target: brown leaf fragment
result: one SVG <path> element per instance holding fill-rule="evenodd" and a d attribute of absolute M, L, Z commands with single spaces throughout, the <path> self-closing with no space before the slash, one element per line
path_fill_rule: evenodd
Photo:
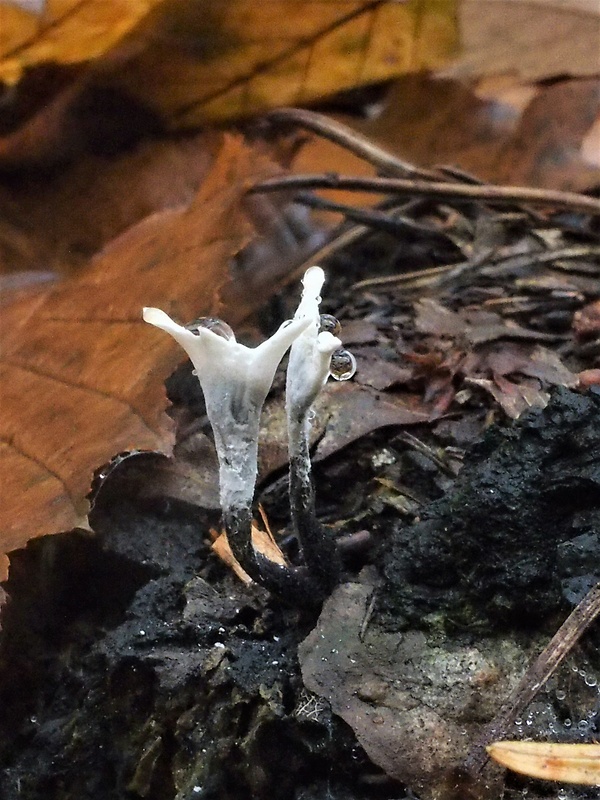
<path fill-rule="evenodd" d="M 319 442 L 315 455 L 316 460 L 324 459 L 342 448 L 368 434 L 383 427 L 409 425 L 431 421 L 431 412 L 422 405 L 420 399 L 408 396 L 392 399 L 369 388 L 360 386 L 355 383 L 331 384 L 326 392 L 322 392 L 316 406 L 317 415 L 321 409 L 328 417 L 324 435 Z"/>
<path fill-rule="evenodd" d="M 368 386 L 361 386 L 355 380 L 342 383 L 330 382 L 318 396 L 313 406 L 314 415 L 310 433 L 311 444 L 314 448 L 314 459 L 318 461 L 327 458 L 353 442 L 382 427 L 411 425 L 430 421 L 431 413 L 415 395 L 394 396 L 382 394 Z M 259 480 L 264 481 L 267 476 L 288 464 L 288 453 L 285 409 L 280 397 L 267 400 L 263 414 L 259 442 Z"/>
<path fill-rule="evenodd" d="M 220 290 L 230 280 L 229 261 L 250 236 L 251 227 L 239 209 L 239 200 L 247 180 L 267 173 L 271 168 L 238 138 L 226 137 L 210 172 L 190 206 L 152 214 L 104 249 L 83 274 L 33 295 L 19 297 L 3 308 L 0 359 L 0 382 L 2 386 L 2 417 L 0 421 L 0 468 L 4 498 L 0 504 L 0 553 L 21 547 L 31 538 L 80 525 L 86 511 L 85 498 L 93 470 L 119 451 L 135 449 L 169 450 L 173 439 L 164 413 L 164 380 L 182 358 L 173 340 L 141 322 L 141 306 L 155 305 L 185 321 L 217 311 Z M 228 319 L 234 324 L 238 321 L 236 308 L 229 308 Z M 256 304 L 264 298 L 255 293 Z"/>
<path fill-rule="evenodd" d="M 531 408 L 545 408 L 550 398 L 549 393 L 542 391 L 538 384 L 522 382 L 516 384 L 501 376 L 496 376 L 495 380 L 471 378 L 466 378 L 466 383 L 477 386 L 487 391 L 498 403 L 509 417 L 516 419 L 525 411 Z"/>
<path fill-rule="evenodd" d="M 467 329 L 467 324 L 460 314 L 453 312 L 431 298 L 423 298 L 415 303 L 415 309 L 416 313 L 415 326 L 417 330 L 423 333 L 429 333 L 438 336 L 447 336 L 454 337 L 459 336 L 465 333 Z"/>
<path fill-rule="evenodd" d="M 432 298 L 422 298 L 415 303 L 415 326 L 418 331 L 441 337 L 457 338 L 464 336 L 473 345 L 478 345 L 504 338 L 531 341 L 546 341 L 555 340 L 555 336 L 524 328 L 513 321 L 491 311 L 480 309 L 474 311 L 467 309 L 457 312 L 453 312 Z"/>
<path fill-rule="evenodd" d="M 584 388 L 588 388 L 594 386 L 600 386 L 600 369 L 589 369 L 581 371 L 578 376 L 579 380 L 579 385 Z"/>
<path fill-rule="evenodd" d="M 528 342 L 554 340 L 554 335 L 527 329 L 496 313 L 482 308 L 466 308 L 454 313 L 429 297 L 415 303 L 415 328 L 428 336 L 420 346 L 430 349 L 426 353 L 406 352 L 403 356 L 414 365 L 412 379 L 425 382 L 425 401 L 433 406 L 438 414 L 445 413 L 459 390 L 458 380 L 484 389 L 499 403 L 507 415 L 515 419 L 528 408 L 544 408 L 548 400 L 547 385 L 557 385 L 575 388 L 580 378 L 565 366 L 557 353 L 539 344 L 533 345 Z"/>
<path fill-rule="evenodd" d="M 600 744 L 582 744 L 517 741 L 499 741 L 488 746 L 487 750 L 491 757 L 500 764 L 516 772 L 535 778 L 573 784 L 600 786 Z"/>
<path fill-rule="evenodd" d="M 540 379 L 540 380 L 553 385 L 561 385 L 569 388 L 573 388 L 577 386 L 578 380 L 577 376 L 568 369 L 562 362 L 559 356 L 556 352 L 541 346 L 536 346 L 529 353 L 524 362 L 516 371 L 526 375 Z"/>
<path fill-rule="evenodd" d="M 263 514 L 263 521 L 267 530 L 261 530 L 253 521 L 251 534 L 252 542 L 256 550 L 273 562 L 287 567 L 287 560 L 275 540 L 269 528 Z M 232 554 L 225 531 L 219 532 L 211 531 L 213 542 L 211 546 L 216 555 L 228 566 L 233 570 L 243 583 L 250 584 L 252 580 Z"/>
<path fill-rule="evenodd" d="M 483 356 L 481 362 L 496 376 L 502 376 L 517 373 L 538 379 L 552 385 L 560 385 L 572 388 L 576 386 L 578 381 L 577 376 L 565 366 L 556 352 L 538 345 L 533 347 L 510 342 L 497 345 L 490 351 Z"/>
<path fill-rule="evenodd" d="M 479 345 L 501 339 L 516 339 L 524 341 L 555 341 L 557 336 L 525 328 L 512 320 L 503 318 L 501 315 L 485 310 L 470 313 L 466 311 L 462 315 L 468 321 L 467 338 L 472 345 Z"/>
<path fill-rule="evenodd" d="M 362 345 L 376 342 L 382 337 L 376 325 L 367 320 L 361 319 L 353 320 L 341 320 L 342 323 L 343 337 L 345 345 Z"/>
<path fill-rule="evenodd" d="M 573 319 L 573 329 L 580 338 L 586 338 L 600 333 L 600 299 L 590 303 L 575 313 Z"/>
<path fill-rule="evenodd" d="M 370 386 L 379 391 L 386 390 L 396 385 L 408 383 L 412 377 L 412 371 L 394 362 L 385 360 L 376 351 L 368 348 L 358 349 L 353 348 L 353 353 L 360 363 L 360 369 L 355 378 L 356 382 L 362 385 Z"/>

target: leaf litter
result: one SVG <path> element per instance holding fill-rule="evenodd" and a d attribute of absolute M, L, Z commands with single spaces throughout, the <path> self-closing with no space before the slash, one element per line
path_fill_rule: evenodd
<path fill-rule="evenodd" d="M 93 659 L 101 659 L 105 675 L 81 708 L 68 701 L 69 719 L 86 751 L 100 752 L 108 743 L 88 719 L 97 701 L 110 720 L 119 718 L 112 704 L 120 682 L 130 674 L 132 651 L 144 677 L 138 686 L 147 698 L 153 681 L 159 686 L 144 710 L 136 709 L 140 737 L 106 759 L 122 763 L 129 791 L 151 798 L 170 796 L 197 785 L 222 795 L 225 786 L 217 758 L 235 775 L 231 796 L 288 797 L 299 787 L 316 796 L 326 788 L 333 797 L 401 796 L 407 786 L 424 797 L 463 798 L 474 789 L 460 771 L 478 728 L 495 714 L 498 699 L 542 642 L 558 611 L 581 596 L 581 585 L 598 571 L 593 547 L 587 560 L 568 554 L 593 533 L 598 505 L 593 501 L 584 514 L 562 502 L 566 489 L 583 494 L 597 484 L 596 401 L 563 388 L 541 414 L 528 416 L 517 429 L 506 422 L 511 383 L 532 406 L 545 404 L 554 384 L 573 385 L 578 374 L 596 364 L 595 336 L 582 338 L 573 331 L 573 315 L 598 299 L 598 261 L 588 217 L 572 212 L 566 225 L 560 211 L 500 210 L 492 202 L 429 200 L 398 207 L 416 225 L 391 234 L 365 230 L 350 250 L 340 249 L 327 260 L 336 288 L 331 308 L 361 341 L 373 375 L 382 359 L 397 369 L 381 388 L 364 381 L 348 392 L 348 417 L 341 389 L 339 415 L 316 426 L 316 454 L 331 436 L 318 467 L 319 513 L 350 536 L 367 531 L 368 550 L 349 551 L 346 564 L 348 583 L 337 589 L 319 618 L 271 604 L 258 587 L 244 587 L 208 557 L 197 530 L 209 531 L 211 513 L 155 498 L 149 507 L 134 492 L 126 498 L 100 493 L 93 518 L 97 540 L 77 535 L 60 555 L 58 574 L 96 559 L 95 588 L 110 564 L 125 584 L 112 609 L 100 609 L 100 618 L 115 625 L 105 639 L 75 653 L 78 694 L 89 693 Z M 540 563 L 549 585 L 532 610 L 546 627 L 541 632 L 530 624 L 529 595 L 520 587 L 486 580 L 479 541 L 482 531 L 514 543 L 515 508 L 531 505 L 521 521 L 524 568 L 512 569 L 513 580 L 537 580 Z M 43 772 L 61 776 L 69 791 L 107 797 L 99 776 L 77 779 L 65 760 L 78 751 L 43 727 L 55 717 L 62 701 L 46 706 L 42 727 L 31 733 L 43 746 Z M 48 540 L 39 540 L 15 555 L 13 616 L 6 617 L 10 631 L 20 630 L 31 590 L 18 577 L 48 558 Z M 277 472 L 285 463 L 281 456 L 265 468 L 262 496 L 271 526 L 285 528 L 287 519 Z M 462 458 L 458 443 L 469 448 L 488 432 L 456 481 L 436 461 L 436 448 Z M 294 754 L 312 753 L 313 781 L 275 756 L 283 735 Z M 34 687 L 40 682 L 39 642 L 33 633 L 24 642 L 18 663 L 34 654 L 29 674 Z M 482 261 L 478 217 L 494 217 L 498 233 Z M 384 483 L 413 500 L 400 515 L 377 492 Z M 10 787 L 19 786 L 31 769 L 24 752 L 11 764 Z M 302 721 L 307 688 L 313 699 L 311 727 L 294 731 L 291 720 Z M 174 764 L 164 739 L 196 745 Z M 502 778 L 496 773 L 478 784 L 479 796 L 492 798 Z M 437 250 L 426 251 L 422 227 L 438 226 Z M 487 380 L 502 393 L 498 405 L 472 380 Z M 564 442 L 571 442 L 567 464 L 553 465 Z M 218 719 L 222 748 L 216 752 L 210 718 Z M 251 721 L 240 741 L 235 709 Z M 304 689 L 294 654 L 299 640 L 309 635 L 300 651 Z M 465 569 L 474 570 L 462 592 L 454 589 Z M 338 714 L 348 722 L 356 739 L 341 732 Z M 407 421 L 417 425 L 413 441 L 402 434 Z M 294 543 L 282 539 L 285 555 L 294 559 Z M 539 714 L 531 731 L 544 731 L 545 718 Z M 553 520 L 551 547 L 542 521 Z M 514 481 L 505 476 L 504 463 L 519 473 Z M 487 604 L 471 603 L 479 591 L 486 593 Z M 456 508 L 465 502 L 467 531 Z M 70 640 L 83 620 L 74 613 Z M 458 528 L 451 541 L 434 534 Z M 536 530 L 537 551 L 529 541 L 529 530 Z M 544 483 L 539 485 L 539 462 L 544 461 Z M 373 263 L 381 265 L 381 275 L 373 277 Z M 54 678 L 65 679 L 57 662 Z M 240 747 L 249 759 L 239 765 Z M 396 609 L 386 620 L 381 609 Z M 437 512 L 444 525 L 430 522 Z M 497 504 L 489 490 L 500 490 Z M 197 698 L 199 675 L 204 694 Z"/>
<path fill-rule="evenodd" d="M 217 310 L 223 289 L 231 279 L 230 260 L 250 238 L 252 225 L 238 205 L 247 179 L 273 170 L 269 162 L 256 156 L 240 139 L 226 138 L 212 169 L 189 205 L 160 211 L 143 219 L 98 254 L 90 267 L 79 275 L 39 291 L 15 293 L 10 304 L 3 307 L 1 369 L 4 388 L 1 445 L 5 498 L 0 511 L 4 553 L 24 544 L 28 539 L 85 523 L 86 497 L 92 472 L 121 449 L 170 449 L 173 435 L 162 410 L 163 380 L 178 362 L 176 350 L 140 324 L 140 307 L 145 303 L 162 304 L 184 319 Z M 30 510 L 26 518 L 21 512 L 22 496 L 27 486 Z"/>

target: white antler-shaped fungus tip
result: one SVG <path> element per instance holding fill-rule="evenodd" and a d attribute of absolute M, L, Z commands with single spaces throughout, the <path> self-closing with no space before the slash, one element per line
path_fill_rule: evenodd
<path fill-rule="evenodd" d="M 260 413 L 280 361 L 291 344 L 310 324 L 310 318 L 295 319 L 283 324 L 271 337 L 256 348 L 250 348 L 238 343 L 228 327 L 228 337 L 214 331 L 222 329 L 214 318 L 209 318 L 191 326 L 193 330 L 178 324 L 158 308 L 144 308 L 143 319 L 167 332 L 184 348 L 193 364 L 204 395 L 207 414 L 215 435 L 215 443 L 220 464 L 221 499 L 224 507 L 238 506 L 250 503 L 253 496 L 256 473 L 256 454 Z"/>
<path fill-rule="evenodd" d="M 312 266 L 306 270 L 302 280 L 304 290 L 303 294 L 306 293 L 311 296 L 315 297 L 319 296 L 323 285 L 325 281 L 325 274 L 322 268 L 318 266 Z"/>
<path fill-rule="evenodd" d="M 286 398 L 288 418 L 298 418 L 305 414 L 326 382 L 330 372 L 330 363 L 333 353 L 341 348 L 341 341 L 329 331 L 321 329 L 321 319 L 319 309 L 321 298 L 320 294 L 325 278 L 324 270 L 317 266 L 313 266 L 306 271 L 302 281 L 303 287 L 302 297 L 294 318 L 306 319 L 310 321 L 305 331 L 296 339 L 291 347 L 286 386 Z"/>

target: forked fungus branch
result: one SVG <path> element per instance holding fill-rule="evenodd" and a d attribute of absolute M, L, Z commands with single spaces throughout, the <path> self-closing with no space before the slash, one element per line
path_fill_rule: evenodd
<path fill-rule="evenodd" d="M 330 376 L 344 381 L 354 375 L 355 363 L 350 353 L 341 349 L 340 326 L 334 317 L 319 314 L 320 292 L 326 276 L 320 267 L 312 267 L 304 274 L 302 298 L 293 319 L 287 321 L 267 340 L 254 349 L 238 343 L 231 328 L 220 319 L 202 318 L 184 327 L 157 308 L 144 308 L 143 319 L 167 332 L 184 348 L 191 360 L 203 391 L 208 419 L 212 427 L 219 463 L 220 499 L 227 537 L 234 556 L 252 579 L 291 602 L 317 602 L 337 583 L 339 571 L 335 542 L 316 519 L 309 448 L 310 416 L 312 404 Z M 293 525 L 303 552 L 304 563 L 301 567 L 282 566 L 268 559 L 254 548 L 251 536 L 252 509 L 257 473 L 258 440 L 261 411 L 279 363 L 291 347 L 286 384 L 286 402 L 290 463 L 290 509 Z"/>

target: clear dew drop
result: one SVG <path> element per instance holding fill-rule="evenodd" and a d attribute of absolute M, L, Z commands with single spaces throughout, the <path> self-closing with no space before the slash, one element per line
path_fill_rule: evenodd
<path fill-rule="evenodd" d="M 211 317 L 201 317 L 183 326 L 197 335 L 200 328 L 204 328 L 229 341 L 235 338 L 233 330 L 227 323 L 220 319 Z"/>
<path fill-rule="evenodd" d="M 319 333 L 324 332 L 328 332 L 337 337 L 340 335 L 342 328 L 341 324 L 337 318 L 329 314 L 320 314 L 319 329 Z"/>
<path fill-rule="evenodd" d="M 331 358 L 330 367 L 330 374 L 335 380 L 344 381 L 352 378 L 356 371 L 356 360 L 350 352 L 343 349 L 341 349 L 334 352 Z"/>

